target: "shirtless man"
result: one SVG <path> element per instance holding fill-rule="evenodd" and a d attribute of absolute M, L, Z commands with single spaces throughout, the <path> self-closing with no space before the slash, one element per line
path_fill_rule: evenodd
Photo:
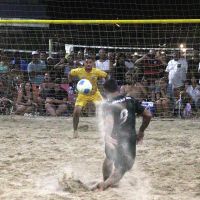
<path fill-rule="evenodd" d="M 143 85 L 141 83 L 137 82 L 137 76 L 134 72 L 128 71 L 125 75 L 125 85 L 121 86 L 120 91 L 120 93 L 124 95 L 128 95 L 135 98 L 136 99 L 140 101 L 141 101 L 147 97 L 147 91 Z"/>

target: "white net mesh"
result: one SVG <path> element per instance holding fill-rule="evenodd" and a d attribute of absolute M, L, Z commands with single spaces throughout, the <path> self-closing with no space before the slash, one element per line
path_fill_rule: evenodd
<path fill-rule="evenodd" d="M 102 59 L 108 60 L 112 63 L 112 67 L 108 71 L 111 76 L 117 79 L 120 85 L 122 86 L 121 91 L 132 95 L 139 99 L 145 105 L 153 105 L 152 112 L 157 116 L 171 116 L 176 113 L 183 115 L 186 105 L 192 105 L 192 111 L 197 112 L 199 108 L 199 91 L 198 87 L 199 73 L 199 41 L 200 33 L 198 23 L 193 23 L 123 24 L 118 23 L 110 24 L 47 24 L 39 23 L 35 24 L 29 23 L 22 24 L 14 23 L 1 23 L 0 29 L 1 65 L 1 75 L 2 85 L 7 88 L 7 95 L 2 93 L 1 98 L 6 95 L 12 100 L 15 113 L 16 111 L 16 101 L 23 101 L 19 99 L 19 90 L 23 91 L 22 83 L 31 80 L 31 76 L 37 76 L 36 80 L 32 81 L 36 104 L 41 104 L 36 110 L 41 114 L 46 114 L 45 105 L 45 95 L 39 90 L 45 86 L 44 81 L 48 81 L 48 73 L 50 74 L 51 82 L 57 81 L 68 94 L 69 105 L 63 106 L 67 112 L 63 112 L 56 114 L 52 112 L 56 115 L 71 115 L 73 108 L 76 95 L 74 90 L 76 82 L 72 85 L 68 83 L 67 76 L 70 70 L 81 66 L 84 60 L 84 56 L 90 54 L 97 60 Z M 7 1 L 5 0 L 0 2 L 0 18 L 5 19 L 113 19 L 191 19 L 199 18 L 200 3 L 196 1 L 167 1 L 160 3 L 160 1 L 126 1 L 124 2 L 117 0 L 111 2 L 103 1 L 53 1 L 49 0 L 39 1 Z M 41 71 L 31 75 L 28 71 L 28 64 L 32 62 L 33 57 L 32 52 L 37 50 L 40 54 L 39 60 Z M 2 105 L 2 113 L 9 113 L 8 105 L 11 105 L 6 101 L 6 106 Z M 181 54 L 174 60 L 173 53 L 176 51 Z M 99 55 L 99 50 L 105 48 L 105 55 Z M 27 112 L 30 110 L 19 111 L 19 114 Z M 93 112 L 94 108 L 89 108 L 89 112 Z M 60 92 L 60 99 L 65 98 Z M 155 50 L 153 57 L 151 49 Z M 38 97 L 41 97 L 40 103 L 38 103 Z M 178 64 L 182 67 L 178 69 Z M 194 80 L 194 76 L 196 79 L 196 84 Z M 193 85 L 191 83 L 192 76 Z"/>

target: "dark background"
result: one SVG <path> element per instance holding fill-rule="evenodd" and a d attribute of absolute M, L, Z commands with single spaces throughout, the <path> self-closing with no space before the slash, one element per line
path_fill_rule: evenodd
<path fill-rule="evenodd" d="M 2 26 L 0 28 L 0 48 L 9 48 L 30 50 L 35 49 L 48 49 L 48 39 L 52 38 L 55 43 L 55 50 L 63 49 L 65 43 L 81 45 L 93 45 L 131 47 L 157 47 L 161 44 L 166 44 L 166 47 L 175 48 L 181 43 L 186 43 L 188 47 L 199 49 L 199 45 L 200 31 L 199 24 L 166 24 L 154 25 L 151 24 L 147 25 L 120 25 L 120 27 L 113 25 L 51 25 L 47 28 Z M 96 1 L 80 0 L 69 1 L 59 0 L 0 0 L 0 18 L 17 18 L 40 19 L 183 19 L 200 18 L 200 0 L 152 0 L 114 0 L 110 1 L 100 0 Z"/>

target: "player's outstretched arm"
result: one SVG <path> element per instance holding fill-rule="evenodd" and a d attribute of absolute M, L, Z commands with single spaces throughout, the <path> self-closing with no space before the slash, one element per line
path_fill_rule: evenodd
<path fill-rule="evenodd" d="M 151 120 L 152 116 L 150 112 L 146 109 L 145 109 L 142 114 L 142 119 L 143 117 L 142 123 L 139 129 L 139 131 L 137 135 L 137 143 L 141 142 L 143 140 L 144 134 L 145 129 L 147 128 Z"/>

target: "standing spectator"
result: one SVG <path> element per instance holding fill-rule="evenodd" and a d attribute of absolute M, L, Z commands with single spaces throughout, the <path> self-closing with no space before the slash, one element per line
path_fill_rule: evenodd
<path fill-rule="evenodd" d="M 171 59 L 168 63 L 166 70 L 167 73 L 168 71 L 168 79 L 169 87 L 171 91 L 171 93 L 175 95 L 176 98 L 178 98 L 180 91 L 184 89 L 184 81 L 186 80 L 186 76 L 188 68 L 188 64 L 185 58 L 184 58 L 180 56 L 180 52 L 175 52 L 173 55 L 173 59 Z"/>
<path fill-rule="evenodd" d="M 54 72 L 55 78 L 59 78 L 62 79 L 64 77 L 65 69 L 67 65 L 67 59 L 65 57 L 61 57 L 59 61 L 54 67 Z"/>
<path fill-rule="evenodd" d="M 48 94 L 47 94 L 45 102 L 45 107 L 48 114 L 50 114 L 50 116 L 59 116 L 63 114 L 63 113 L 67 111 L 68 103 L 68 96 L 67 92 L 63 89 L 62 90 L 60 83 L 61 85 L 61 81 L 60 79 L 56 79 L 55 81 L 54 88 L 48 92 L 50 93 Z"/>
<path fill-rule="evenodd" d="M 37 106 L 36 101 L 37 103 L 37 100 L 33 92 L 33 90 L 31 82 L 30 83 L 29 81 L 22 84 L 18 91 L 18 95 L 16 103 L 16 109 L 15 114 L 23 115 L 23 114 L 27 113 L 31 113 Z"/>
<path fill-rule="evenodd" d="M 54 73 L 55 75 L 54 69 L 55 61 L 53 57 L 49 56 L 48 58 L 47 56 L 47 63 L 46 61 L 47 65 L 46 64 L 47 68 L 47 71 L 46 69 L 47 73 L 49 73 L 49 74 L 51 78 L 55 78 L 55 77 Z"/>
<path fill-rule="evenodd" d="M 148 80 L 149 84 L 154 84 L 156 79 L 161 78 L 161 73 L 164 69 L 165 64 L 166 64 L 162 59 L 158 53 L 153 49 L 152 48 L 149 52 L 142 57 L 138 59 L 135 61 L 135 65 L 140 65 L 140 68 L 143 75 Z"/>
<path fill-rule="evenodd" d="M 196 78 L 200 78 L 200 77 L 198 77 L 198 69 L 200 60 L 199 57 L 199 53 L 196 49 L 195 51 L 194 49 L 193 56 L 188 59 L 188 74 L 187 79 L 191 79 L 191 78 L 193 75 L 197 77 Z"/>
<path fill-rule="evenodd" d="M 78 51 L 76 59 L 74 62 L 75 67 L 80 67 L 84 65 L 84 53 L 82 51 Z"/>
<path fill-rule="evenodd" d="M 5 52 L 1 52 L 1 55 L 0 60 L 1 58 L 0 63 L 0 76 L 3 77 L 4 77 L 8 74 L 10 65 L 8 56 L 7 56 Z"/>
<path fill-rule="evenodd" d="M 34 84 L 38 86 L 43 82 L 44 75 L 46 68 L 46 64 L 42 62 L 39 58 L 39 52 L 37 51 L 33 51 L 32 54 L 32 60 L 28 65 L 28 70 L 29 80 L 30 80 L 32 84 Z"/>
<path fill-rule="evenodd" d="M 97 68 L 108 73 L 112 68 L 112 62 L 109 62 L 111 61 L 107 59 L 106 53 L 105 49 L 100 49 L 99 52 L 99 59 L 95 61 L 95 64 L 96 68 Z"/>
<path fill-rule="evenodd" d="M 11 60 L 11 67 L 12 71 L 14 71 L 27 72 L 28 63 L 24 60 L 21 58 L 21 54 L 19 52 L 15 52 L 13 56 L 13 60 Z"/>
<path fill-rule="evenodd" d="M 28 80 L 28 70 L 27 72 L 28 63 L 24 60 L 21 58 L 21 54 L 19 52 L 15 52 L 14 55 L 13 60 L 11 60 L 11 73 L 13 77 L 13 79 L 17 81 L 18 80 Z"/>
<path fill-rule="evenodd" d="M 128 70 L 135 68 L 134 67 L 134 62 L 133 62 L 131 53 L 126 53 L 126 55 L 125 64 Z"/>
<path fill-rule="evenodd" d="M 40 61 L 44 64 L 46 65 L 47 63 L 47 55 L 45 51 L 41 51 L 40 54 Z"/>
<path fill-rule="evenodd" d="M 65 78 L 68 77 L 69 74 L 71 70 L 72 69 L 77 65 L 75 64 L 76 62 L 74 59 L 74 55 L 68 55 L 66 62 L 65 69 L 64 67 L 64 72 Z M 77 66 L 81 67 L 83 66 L 79 64 Z"/>
<path fill-rule="evenodd" d="M 161 77 L 163 73 L 162 73 L 164 70 L 165 63 L 160 56 L 160 54 L 153 49 L 150 49 L 149 52 L 142 57 L 138 59 L 135 61 L 135 65 L 140 65 L 139 68 L 140 71 L 144 79 L 146 79 L 148 83 L 149 91 L 151 93 L 151 97 L 152 95 L 151 101 L 155 101 L 155 97 L 156 81 L 158 81 Z"/>
<path fill-rule="evenodd" d="M 120 54 L 116 55 L 116 62 L 113 67 L 111 74 L 112 74 L 112 79 L 113 77 L 116 81 L 117 80 L 119 86 L 123 85 L 124 83 L 125 78 L 125 74 L 128 70 L 125 64 L 125 55 L 122 53 L 118 53 Z"/>

